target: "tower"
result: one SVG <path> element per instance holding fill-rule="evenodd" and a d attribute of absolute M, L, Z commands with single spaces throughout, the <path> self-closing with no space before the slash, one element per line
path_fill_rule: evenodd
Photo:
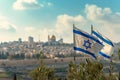
<path fill-rule="evenodd" d="M 30 36 L 29 35 L 28 40 L 29 43 L 33 43 L 34 42 L 34 38 Z"/>
<path fill-rule="evenodd" d="M 48 42 L 50 42 L 50 36 L 48 34 Z"/>
<path fill-rule="evenodd" d="M 22 39 L 20 37 L 18 40 L 19 43 L 22 43 Z"/>
<path fill-rule="evenodd" d="M 35 46 L 34 42 L 34 38 L 30 36 L 28 38 L 28 46 L 29 48 L 33 48 Z"/>

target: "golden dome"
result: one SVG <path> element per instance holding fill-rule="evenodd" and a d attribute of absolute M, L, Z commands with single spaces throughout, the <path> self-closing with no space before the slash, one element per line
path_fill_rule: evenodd
<path fill-rule="evenodd" d="M 51 40 L 55 40 L 56 39 L 55 35 L 52 35 Z"/>

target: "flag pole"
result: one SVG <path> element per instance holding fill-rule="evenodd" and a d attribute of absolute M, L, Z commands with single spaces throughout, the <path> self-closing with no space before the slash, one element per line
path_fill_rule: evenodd
<path fill-rule="evenodd" d="M 93 29 L 93 25 L 91 25 L 91 35 L 94 35 L 92 33 Z M 97 55 L 96 57 L 96 61 L 98 61 Z"/>
<path fill-rule="evenodd" d="M 93 29 L 93 25 L 91 23 L 91 35 L 94 35 L 92 33 Z"/>
<path fill-rule="evenodd" d="M 75 36 L 73 32 L 73 45 L 75 48 L 76 43 L 75 45 Z M 76 59 L 76 51 L 74 49 L 74 63 Z M 73 23 L 73 30 L 75 26 Z"/>
<path fill-rule="evenodd" d="M 93 26 L 93 25 L 91 25 L 91 34 L 92 36 Z"/>

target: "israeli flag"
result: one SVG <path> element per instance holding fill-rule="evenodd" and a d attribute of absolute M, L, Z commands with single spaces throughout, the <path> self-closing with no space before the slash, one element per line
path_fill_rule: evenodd
<path fill-rule="evenodd" d="M 75 27 L 73 27 L 73 31 L 74 35 L 73 33 L 74 39 L 74 50 L 77 51 L 85 53 L 90 55 L 94 58 L 96 59 L 96 55 L 94 55 L 100 52 L 100 51 L 103 47 L 102 43 L 96 38 L 93 36 Z"/>
<path fill-rule="evenodd" d="M 110 58 L 113 53 L 114 49 L 114 45 L 111 40 L 110 40 L 99 33 L 98 31 L 92 30 L 92 34 L 96 36 L 103 44 L 104 45 L 103 49 L 98 53 L 106 58 Z"/>

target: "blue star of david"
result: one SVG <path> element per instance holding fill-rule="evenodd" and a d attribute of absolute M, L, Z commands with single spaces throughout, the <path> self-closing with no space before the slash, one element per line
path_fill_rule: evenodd
<path fill-rule="evenodd" d="M 90 43 L 89 38 L 88 40 L 84 40 L 84 44 L 83 45 L 86 49 L 91 48 L 91 44 L 93 43 Z"/>

